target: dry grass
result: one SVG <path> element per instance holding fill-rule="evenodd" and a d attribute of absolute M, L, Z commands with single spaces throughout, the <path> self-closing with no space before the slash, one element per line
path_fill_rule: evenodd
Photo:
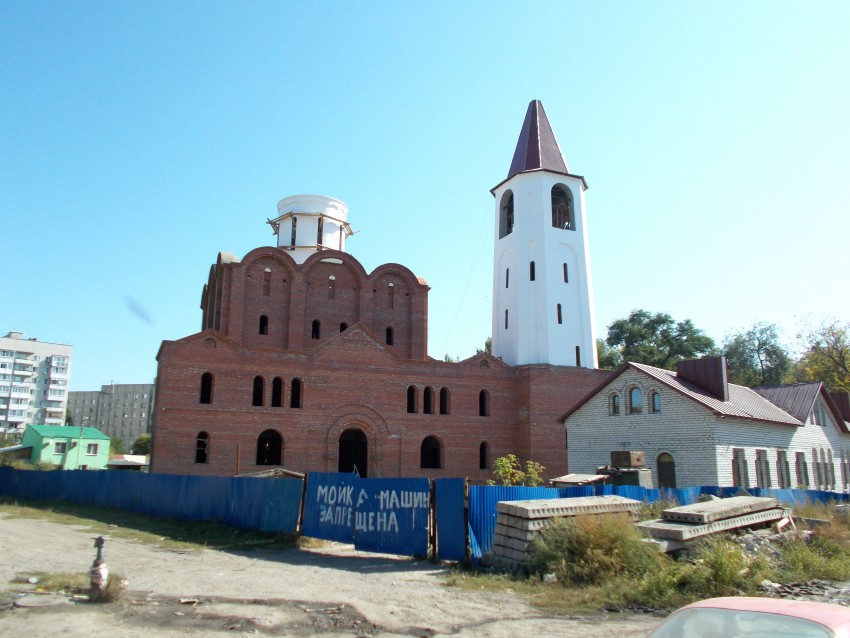
<path fill-rule="evenodd" d="M 296 536 L 235 528 L 216 522 L 206 522 L 157 517 L 118 510 L 95 507 L 66 502 L 33 502 L 21 503 L 0 499 L 0 514 L 17 518 L 39 519 L 65 525 L 73 525 L 92 535 L 101 535 L 184 551 L 211 548 L 231 551 L 258 549 L 282 549 L 294 547 Z"/>

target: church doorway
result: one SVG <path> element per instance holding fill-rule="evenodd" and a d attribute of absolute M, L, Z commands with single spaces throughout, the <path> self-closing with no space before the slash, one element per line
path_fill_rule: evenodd
<path fill-rule="evenodd" d="M 260 434 L 257 440 L 257 446 L 256 465 L 282 465 L 282 438 L 280 434 L 273 430 L 266 430 Z"/>
<path fill-rule="evenodd" d="M 339 456 L 338 471 L 341 473 L 352 473 L 356 471 L 361 478 L 366 478 L 368 470 L 368 443 L 366 435 L 362 430 L 355 428 L 350 428 L 341 433 L 339 440 Z"/>
<path fill-rule="evenodd" d="M 676 477 L 675 462 L 671 454 L 665 452 L 659 455 L 657 460 L 658 478 L 658 482 L 659 488 L 676 488 Z"/>

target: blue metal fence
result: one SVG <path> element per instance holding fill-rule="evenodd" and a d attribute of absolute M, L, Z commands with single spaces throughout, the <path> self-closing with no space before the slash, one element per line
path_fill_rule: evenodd
<path fill-rule="evenodd" d="M 430 508 L 430 483 L 428 479 L 361 479 L 353 474 L 325 473 L 310 473 L 308 477 L 302 527 L 303 534 L 317 538 L 355 544 L 355 548 L 368 551 L 425 556 L 428 551 L 428 524 Z"/>
<path fill-rule="evenodd" d="M 435 479 L 435 515 L 437 538 L 437 555 L 439 559 L 444 560 L 462 561 L 466 559 L 467 549 L 467 537 L 465 479 Z"/>
<path fill-rule="evenodd" d="M 316 473 L 308 474 L 302 521 L 300 517 L 303 482 L 297 479 L 206 477 L 118 472 L 67 471 L 39 472 L 0 467 L 0 497 L 27 500 L 63 500 L 154 515 L 197 520 L 217 520 L 232 526 L 274 532 L 297 532 L 300 521 L 303 535 L 350 543 L 363 550 L 410 555 L 426 555 L 428 547 L 428 522 L 431 508 L 429 479 L 360 479 L 354 474 Z M 646 502 L 670 501 L 683 505 L 694 503 L 702 493 L 725 497 L 734 495 L 740 488 L 709 486 L 679 489 L 650 489 L 633 486 L 589 486 L 562 488 L 483 486 L 469 486 L 467 514 L 464 479 L 436 479 L 435 484 L 435 521 L 438 558 L 446 560 L 465 560 L 468 548 L 473 561 L 492 549 L 496 520 L 496 503 L 506 501 L 563 498 L 612 494 Z M 789 506 L 807 503 L 848 502 L 848 495 L 827 491 L 748 488 L 753 496 L 770 496 Z"/>
<path fill-rule="evenodd" d="M 120 472 L 66 471 L 40 472 L 0 468 L 0 496 L 28 500 L 62 500 L 159 516 L 198 520 L 215 520 L 237 527 L 275 532 L 290 533 L 297 531 L 301 500 L 302 482 L 296 479 L 275 479 L 208 477 Z"/>

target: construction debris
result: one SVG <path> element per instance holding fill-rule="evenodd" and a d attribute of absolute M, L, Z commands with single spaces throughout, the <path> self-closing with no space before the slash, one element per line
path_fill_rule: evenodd
<path fill-rule="evenodd" d="M 584 514 L 601 514 L 627 512 L 635 516 L 641 506 L 640 501 L 612 495 L 555 499 L 501 502 L 497 504 L 497 522 L 493 544 L 492 557 L 495 564 L 503 567 L 514 568 L 522 568 L 527 566 L 530 560 L 531 545 L 537 533 L 548 525 L 553 519 L 576 516 Z"/>
<path fill-rule="evenodd" d="M 663 541 L 675 541 L 671 543 L 663 543 L 661 549 L 668 552 L 680 549 L 689 541 L 700 540 L 709 535 L 752 527 L 763 527 L 770 524 L 778 524 L 783 528 L 790 520 L 790 514 L 776 499 L 763 497 L 740 496 L 697 503 L 692 505 L 672 508 L 663 511 L 661 519 L 646 521 L 636 524 L 639 528 L 646 531 L 652 538 Z"/>

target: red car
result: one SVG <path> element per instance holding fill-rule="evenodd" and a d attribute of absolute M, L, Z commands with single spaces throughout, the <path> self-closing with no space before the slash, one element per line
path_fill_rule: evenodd
<path fill-rule="evenodd" d="M 808 601 L 753 597 L 724 597 L 704 600 L 685 606 L 667 618 L 648 638 L 850 638 L 850 608 L 831 604 Z"/>

